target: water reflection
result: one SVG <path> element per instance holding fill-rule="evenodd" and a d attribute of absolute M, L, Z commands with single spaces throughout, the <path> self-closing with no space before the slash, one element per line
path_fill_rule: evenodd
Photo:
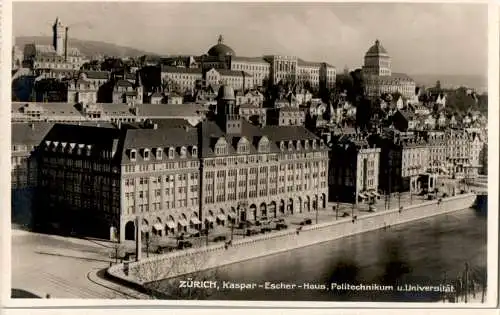
<path fill-rule="evenodd" d="M 370 232 L 291 251 L 218 268 L 219 280 L 249 283 L 282 282 L 301 284 L 316 284 L 330 287 L 332 283 L 356 285 L 393 285 L 393 290 L 307 290 L 303 289 L 287 290 L 266 290 L 259 288 L 252 290 L 223 290 L 215 292 L 209 299 L 222 300 L 276 300 L 335 301 L 426 301 L 439 301 L 446 297 L 440 292 L 413 292 L 397 290 L 398 285 L 441 285 L 452 284 L 463 270 L 464 263 L 468 262 L 479 283 L 486 283 L 486 217 L 477 215 L 473 209 L 464 210 L 411 223 Z"/>

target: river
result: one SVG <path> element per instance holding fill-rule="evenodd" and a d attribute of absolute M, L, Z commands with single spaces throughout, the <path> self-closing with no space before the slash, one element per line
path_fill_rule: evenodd
<path fill-rule="evenodd" d="M 390 302 L 407 301 L 434 302 L 443 300 L 443 292 L 421 292 L 424 285 L 446 286 L 452 285 L 459 275 L 464 273 L 466 262 L 469 266 L 468 279 L 476 278 L 476 283 L 484 283 L 487 257 L 486 252 L 487 224 L 486 215 L 471 208 L 410 223 L 370 232 L 270 256 L 255 259 L 222 267 L 216 271 L 216 279 L 221 285 L 225 280 L 233 283 L 258 284 L 265 285 L 266 282 L 295 284 L 297 288 L 273 290 L 258 287 L 250 290 L 225 289 L 215 290 L 205 298 L 213 300 L 255 300 L 304 301 L 357 301 Z M 367 290 L 331 290 L 331 283 L 355 285 L 393 285 L 393 289 L 383 291 L 371 289 Z M 397 285 L 414 285 L 412 291 L 403 291 L 396 289 Z M 324 285 L 326 289 L 304 289 Z"/>

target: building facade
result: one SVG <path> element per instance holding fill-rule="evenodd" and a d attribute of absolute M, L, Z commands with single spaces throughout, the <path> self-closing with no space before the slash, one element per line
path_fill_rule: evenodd
<path fill-rule="evenodd" d="M 362 67 L 362 71 L 366 96 L 372 99 L 375 99 L 386 93 L 399 93 L 407 100 L 411 100 L 414 98 L 416 86 L 414 80 L 405 74 L 401 73 L 393 73 L 391 69 L 391 59 L 384 47 L 381 45 L 380 41 L 376 40 L 375 44 L 369 49 L 365 55 L 364 66 Z"/>

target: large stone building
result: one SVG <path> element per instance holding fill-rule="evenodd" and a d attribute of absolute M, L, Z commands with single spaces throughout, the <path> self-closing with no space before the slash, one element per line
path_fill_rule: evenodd
<path fill-rule="evenodd" d="M 407 100 L 411 100 L 414 98 L 415 90 L 415 81 L 405 74 L 401 73 L 393 73 L 391 69 L 391 59 L 384 47 L 381 45 L 380 41 L 376 40 L 375 44 L 369 49 L 365 55 L 362 70 L 366 96 L 373 99 L 377 98 L 386 93 L 399 93 Z"/>
<path fill-rule="evenodd" d="M 329 172 L 329 200 L 335 201 L 359 203 L 360 202 L 370 202 L 380 198 L 379 189 L 380 155 L 381 149 L 376 147 L 374 142 L 367 135 L 357 134 L 353 136 L 344 135 L 330 145 L 331 149 L 330 153 Z"/>
<path fill-rule="evenodd" d="M 282 216 L 293 213 L 310 211 L 326 207 L 328 151 L 323 142 L 303 127 L 254 126 L 241 118 L 238 113 L 233 89 L 223 85 L 218 94 L 217 114 L 214 120 L 202 122 L 196 127 L 173 127 L 141 129 L 121 129 L 56 125 L 42 141 L 39 150 L 40 179 L 39 214 L 70 229 L 93 227 L 80 232 L 107 238 L 117 230 L 121 240 L 135 239 L 135 221 L 139 217 L 143 232 L 159 235 L 174 234 L 185 231 L 235 222 Z"/>
<path fill-rule="evenodd" d="M 84 61 L 83 56 L 77 48 L 72 47 L 68 47 L 68 36 L 69 28 L 64 26 L 60 20 L 56 18 L 53 28 L 53 45 L 26 44 L 24 48 L 24 66 L 33 69 L 67 69 L 78 70 L 83 65 Z"/>

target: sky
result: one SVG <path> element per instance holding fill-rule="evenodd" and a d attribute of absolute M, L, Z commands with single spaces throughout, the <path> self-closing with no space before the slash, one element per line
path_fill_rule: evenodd
<path fill-rule="evenodd" d="M 217 42 L 219 34 L 223 35 L 225 44 L 233 48 L 237 56 L 260 56 L 268 54 L 293 55 L 308 61 L 327 62 L 342 70 L 346 67 L 353 69 L 361 66 L 365 53 L 377 38 L 392 57 L 392 71 L 411 74 L 486 75 L 487 69 L 488 18 L 487 5 L 451 3 L 446 4 L 390 3 L 211 3 L 195 3 L 79 2 L 18 2 L 13 4 L 13 37 L 51 35 L 51 26 L 57 16 L 70 28 L 69 36 L 78 39 L 102 41 L 164 55 L 173 54 L 186 54 L 201 55 Z"/>

